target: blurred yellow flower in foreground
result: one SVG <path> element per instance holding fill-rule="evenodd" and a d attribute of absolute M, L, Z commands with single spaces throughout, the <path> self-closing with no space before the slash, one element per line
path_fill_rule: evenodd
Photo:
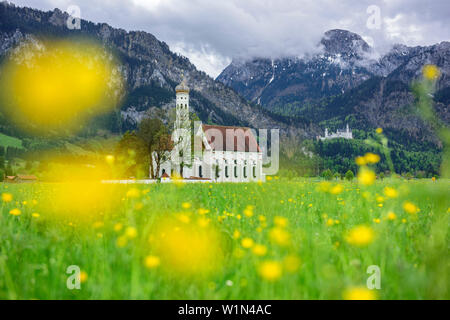
<path fill-rule="evenodd" d="M 357 157 L 356 157 L 355 161 L 358 166 L 362 166 L 366 165 L 366 159 L 364 157 L 360 156 L 359 156 Z"/>
<path fill-rule="evenodd" d="M 115 232 L 116 231 L 117 232 L 121 231 L 123 227 L 122 223 L 116 223 L 113 228 Z"/>
<path fill-rule="evenodd" d="M 395 220 L 397 216 L 396 215 L 394 212 L 390 211 L 389 213 L 388 211 L 387 218 L 387 219 L 393 221 L 391 220 Z"/>
<path fill-rule="evenodd" d="M 18 209 L 16 208 L 11 210 L 10 209 L 9 214 L 10 214 L 14 216 L 19 216 L 21 213 L 22 212 Z"/>
<path fill-rule="evenodd" d="M 274 219 L 274 224 L 279 227 L 286 227 L 288 223 L 288 219 L 284 217 L 279 216 L 275 216 Z"/>
<path fill-rule="evenodd" d="M 87 273 L 85 271 L 81 271 L 79 277 L 80 275 L 80 282 L 83 283 L 87 281 L 88 277 Z"/>
<path fill-rule="evenodd" d="M 12 194 L 8 193 L 2 193 L 2 201 L 5 202 L 11 202 L 13 198 Z"/>
<path fill-rule="evenodd" d="M 376 177 L 375 173 L 371 170 L 365 167 L 363 167 L 359 170 L 358 175 L 358 181 L 363 185 L 367 185 L 365 186 L 372 185 L 376 179 Z"/>
<path fill-rule="evenodd" d="M 346 300 L 376 300 L 377 296 L 374 290 L 369 290 L 368 288 L 364 287 L 360 286 L 362 287 L 352 287 L 345 290 L 343 294 L 343 298 Z"/>
<path fill-rule="evenodd" d="M 267 253 L 267 249 L 266 246 L 259 244 L 255 244 L 252 250 L 255 255 L 259 256 L 263 256 Z"/>
<path fill-rule="evenodd" d="M 216 229 L 211 222 L 207 228 L 200 228 L 194 224 L 185 224 L 171 218 L 166 218 L 155 224 L 155 229 L 151 232 L 155 238 L 152 249 L 155 250 L 155 254 L 160 258 L 161 266 L 164 266 L 164 271 L 170 272 L 171 275 L 184 277 L 189 276 L 196 276 L 203 277 L 222 268 L 225 255 L 222 236 Z"/>
<path fill-rule="evenodd" d="M 138 198 L 140 195 L 140 190 L 136 188 L 132 188 L 128 190 L 126 195 L 128 199 L 129 198 Z"/>
<path fill-rule="evenodd" d="M 269 260 L 261 263 L 258 270 L 259 271 L 259 275 L 264 279 L 268 281 L 275 281 L 279 279 L 282 275 L 282 264 L 276 261 Z"/>
<path fill-rule="evenodd" d="M 371 243 L 374 239 L 375 235 L 373 230 L 369 227 L 364 225 L 360 225 L 351 229 L 348 233 L 346 237 L 346 241 L 351 244 L 353 245 L 362 247 L 367 245 Z"/>
<path fill-rule="evenodd" d="M 40 132 L 66 131 L 80 128 L 86 119 L 109 111 L 115 108 L 123 92 L 124 82 L 117 63 L 111 53 L 107 52 L 102 46 L 91 41 L 65 40 L 54 41 L 44 40 L 39 45 L 31 41 L 25 41 L 12 52 L 3 67 L 0 77 L 0 96 L 4 101 L 0 101 L 0 106 L 8 106 L 1 112 L 6 111 L 8 120 L 13 121 L 27 129 Z"/>
<path fill-rule="evenodd" d="M 376 133 L 381 134 L 383 131 L 383 129 L 379 127 L 379 128 L 376 129 Z"/>
<path fill-rule="evenodd" d="M 437 79 L 440 75 L 440 73 L 439 68 L 435 65 L 428 64 L 423 67 L 422 72 L 424 77 L 429 80 L 433 80 Z"/>
<path fill-rule="evenodd" d="M 35 218 L 39 218 L 40 216 L 40 214 L 38 213 L 32 213 L 32 217 Z"/>
<path fill-rule="evenodd" d="M 274 242 L 281 246 L 286 246 L 290 244 L 290 234 L 284 229 L 280 227 L 275 227 L 270 230 L 269 235 L 270 239 Z"/>
<path fill-rule="evenodd" d="M 366 162 L 366 163 L 370 164 L 374 164 L 379 162 L 380 160 L 380 156 L 376 154 L 372 153 L 366 153 L 364 157 Z"/>
<path fill-rule="evenodd" d="M 150 255 L 146 257 L 144 263 L 147 268 L 154 268 L 159 266 L 160 264 L 160 258 L 156 256 Z"/>
<path fill-rule="evenodd" d="M 248 205 L 244 210 L 243 212 L 245 216 L 250 217 L 254 216 L 253 215 L 254 206 L 250 205 Z"/>
<path fill-rule="evenodd" d="M 112 155 L 107 155 L 106 157 L 105 155 L 105 160 L 108 164 L 112 165 L 115 161 L 115 157 Z"/>
<path fill-rule="evenodd" d="M 404 210 L 408 213 L 411 214 L 415 214 L 419 212 L 420 210 L 417 206 L 412 203 L 407 201 L 403 205 Z"/>
<path fill-rule="evenodd" d="M 389 187 L 385 187 L 384 189 L 384 193 L 387 197 L 392 198 L 396 198 L 398 195 L 398 193 L 396 189 Z"/>
<path fill-rule="evenodd" d="M 132 239 L 136 238 L 137 234 L 137 232 L 136 228 L 132 227 L 128 227 L 125 231 L 125 235 L 127 238 Z"/>
<path fill-rule="evenodd" d="M 128 242 L 128 240 L 126 236 L 120 236 L 119 238 L 118 236 L 116 243 L 117 247 L 122 248 L 126 246 Z"/>
<path fill-rule="evenodd" d="M 191 203 L 187 202 L 183 202 L 182 204 L 182 208 L 184 209 L 188 209 L 191 208 Z"/>
<path fill-rule="evenodd" d="M 254 245 L 254 241 L 250 238 L 243 238 L 241 242 L 242 247 L 246 248 L 250 248 Z"/>
<path fill-rule="evenodd" d="M 335 186 L 331 188 L 330 193 L 332 194 L 336 194 L 336 195 L 341 193 L 343 190 L 343 186 L 339 184 L 335 185 Z"/>

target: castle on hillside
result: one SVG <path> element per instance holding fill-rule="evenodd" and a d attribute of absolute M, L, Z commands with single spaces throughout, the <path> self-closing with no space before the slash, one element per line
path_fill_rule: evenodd
<path fill-rule="evenodd" d="M 319 137 L 320 140 L 332 139 L 339 138 L 349 139 L 353 139 L 352 131 L 349 128 L 348 123 L 346 126 L 346 129 L 338 129 L 336 133 L 331 133 L 331 134 L 328 132 L 328 128 L 325 129 L 325 133 L 324 137 Z"/>
<path fill-rule="evenodd" d="M 189 89 L 184 80 L 175 88 L 176 94 L 176 117 L 172 139 L 174 143 L 174 149 L 166 156 L 168 160 L 161 164 L 158 174 L 163 182 L 168 181 L 174 176 L 181 177 L 186 180 L 199 180 L 219 182 L 236 182 L 265 181 L 263 170 L 263 156 L 262 151 L 258 144 L 252 129 L 245 127 L 223 126 L 202 124 L 198 122 L 194 124 L 194 133 L 191 132 L 191 122 L 189 118 Z"/>

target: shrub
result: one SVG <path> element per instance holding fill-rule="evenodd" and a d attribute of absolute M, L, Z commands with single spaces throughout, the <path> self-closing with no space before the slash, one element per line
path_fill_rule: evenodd
<path fill-rule="evenodd" d="M 345 175 L 345 179 L 349 181 L 352 181 L 354 178 L 354 173 L 350 170 L 348 170 Z"/>

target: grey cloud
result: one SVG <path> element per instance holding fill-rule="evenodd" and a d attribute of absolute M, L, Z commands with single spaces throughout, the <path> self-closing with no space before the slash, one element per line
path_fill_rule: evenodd
<path fill-rule="evenodd" d="M 409 45 L 426 45 L 450 39 L 449 23 L 450 5 L 446 0 L 425 1 L 421 0 L 343 0 L 339 1 L 329 0 L 304 1 L 300 0 L 229 0 L 225 1 L 207 0 L 113 0 L 106 1 L 93 0 L 13 0 L 18 5 L 24 5 L 49 10 L 55 7 L 65 10 L 70 4 L 78 5 L 81 9 L 83 18 L 97 22 L 106 22 L 115 27 L 119 27 L 129 30 L 146 30 L 170 45 L 172 49 L 189 57 L 197 67 L 215 77 L 233 58 L 248 58 L 256 56 L 278 57 L 283 56 L 301 56 L 316 50 L 316 46 L 325 31 L 334 28 L 342 28 L 355 32 L 372 41 L 376 50 L 384 52 L 394 43 L 403 43 Z M 368 29 L 366 25 L 369 15 L 366 11 L 370 5 L 377 5 L 381 11 L 381 29 Z"/>

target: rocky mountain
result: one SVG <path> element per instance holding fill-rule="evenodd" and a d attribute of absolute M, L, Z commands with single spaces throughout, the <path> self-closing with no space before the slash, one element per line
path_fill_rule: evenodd
<path fill-rule="evenodd" d="M 94 23 L 82 20 L 80 30 L 70 30 L 66 25 L 68 14 L 56 9 L 52 11 L 45 12 L 29 8 L 18 7 L 7 2 L 0 2 L 0 59 L 4 58 L 9 51 L 25 39 L 32 39 L 37 42 L 47 38 L 89 37 L 101 43 L 118 57 L 121 63 L 121 71 L 127 83 L 127 93 L 121 110 L 122 120 L 122 125 L 125 129 L 132 128 L 140 118 L 149 113 L 167 114 L 167 111 L 175 105 L 175 86 L 185 77 L 188 85 L 191 89 L 191 104 L 194 112 L 205 122 L 230 125 L 242 125 L 258 128 L 280 128 L 286 132 L 291 131 L 306 135 L 306 125 L 291 125 L 282 117 L 274 117 L 268 112 L 261 108 L 253 106 L 233 90 L 220 82 L 213 79 L 197 69 L 187 58 L 174 53 L 170 49 L 167 44 L 159 40 L 149 33 L 137 31 L 130 31 L 114 28 L 104 23 Z"/>
<path fill-rule="evenodd" d="M 249 100 L 261 105 L 272 112 L 288 116 L 295 116 L 306 121 L 310 121 L 322 127 L 328 126 L 334 129 L 345 126 L 346 121 L 351 127 L 363 130 L 371 128 L 382 127 L 395 134 L 395 138 L 404 142 L 411 139 L 420 143 L 425 141 L 440 145 L 438 139 L 416 113 L 413 106 L 414 98 L 411 92 L 411 83 L 421 75 L 422 67 L 426 64 L 435 64 L 440 68 L 441 76 L 437 84 L 437 91 L 435 97 L 437 114 L 448 124 L 450 120 L 449 108 L 450 100 L 450 42 L 445 41 L 431 46 L 408 47 L 404 45 L 396 45 L 387 54 L 376 58 L 373 49 L 357 34 L 343 30 L 331 30 L 326 32 L 319 45 L 322 49 L 320 54 L 301 58 L 294 57 L 277 59 L 257 58 L 250 60 L 233 61 L 216 79 L 233 88 Z"/>

